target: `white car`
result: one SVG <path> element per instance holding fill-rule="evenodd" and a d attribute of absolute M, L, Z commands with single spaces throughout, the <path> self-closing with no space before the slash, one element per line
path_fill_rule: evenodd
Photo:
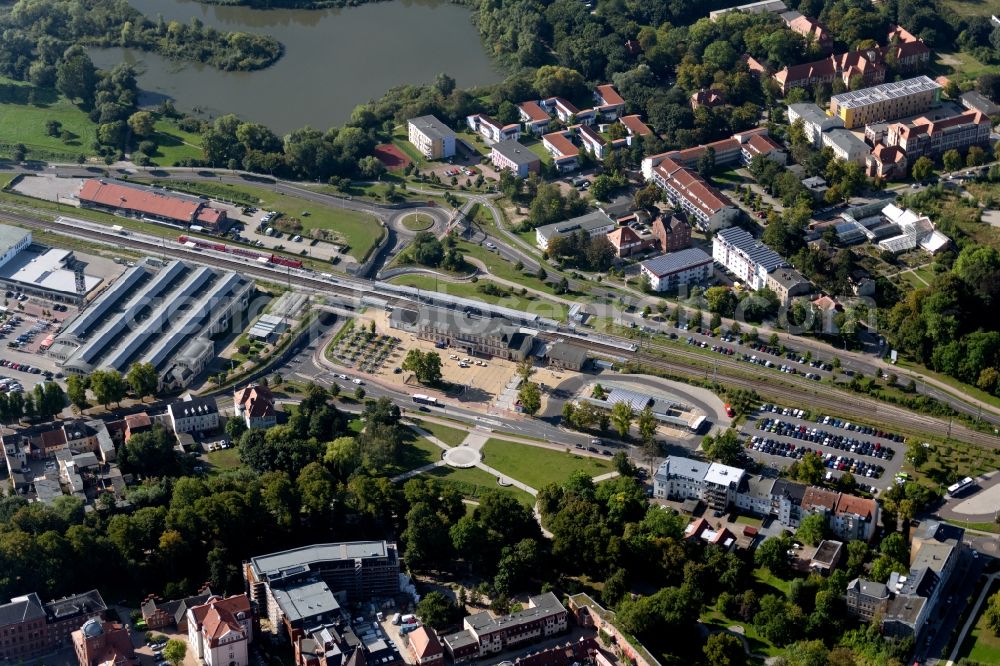
<path fill-rule="evenodd" d="M 338 374 L 337 377 L 338 378 L 342 380 L 346 380 L 349 378 L 344 374 Z"/>
<path fill-rule="evenodd" d="M 496 249 L 496 245 L 491 242 L 486 242 L 484 244 L 486 248 L 492 250 Z"/>
<path fill-rule="evenodd" d="M 361 379 L 357 378 L 355 378 L 351 380 L 353 384 L 360 385 L 363 383 Z"/>

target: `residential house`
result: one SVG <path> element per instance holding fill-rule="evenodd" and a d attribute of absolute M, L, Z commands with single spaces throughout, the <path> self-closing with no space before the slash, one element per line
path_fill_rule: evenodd
<path fill-rule="evenodd" d="M 717 528 L 713 528 L 706 518 L 700 518 L 687 525 L 682 536 L 685 540 L 694 542 L 698 541 L 717 546 L 726 550 L 732 550 L 737 544 L 737 537 L 726 528 L 722 527 Z"/>
<path fill-rule="evenodd" d="M 490 159 L 497 171 L 507 169 L 520 178 L 526 178 L 532 173 L 539 173 L 541 162 L 540 158 L 529 149 L 516 140 L 509 140 L 493 144 L 490 155 Z"/>
<path fill-rule="evenodd" d="M 143 602 L 140 607 L 143 619 L 147 626 L 151 630 L 176 627 L 180 633 L 187 633 L 187 612 L 189 608 L 201 605 L 208 601 L 213 595 L 211 588 L 206 584 L 194 595 L 184 598 L 174 600 L 164 601 L 153 595 L 149 595 Z"/>
<path fill-rule="evenodd" d="M 606 121 L 618 120 L 625 108 L 625 101 L 620 95 L 612 84 L 603 84 L 596 87 L 594 95 L 594 99 L 596 104 L 595 110 L 600 115 L 600 119 Z"/>
<path fill-rule="evenodd" d="M 627 226 L 623 226 L 615 229 L 607 234 L 607 238 L 614 249 L 615 253 L 618 258 L 624 258 L 641 253 L 648 249 L 647 245 L 631 227 Z"/>
<path fill-rule="evenodd" d="M 873 178 L 896 179 L 905 177 L 909 163 L 906 152 L 901 148 L 894 146 L 889 146 L 879 143 L 865 159 L 866 175 Z"/>
<path fill-rule="evenodd" d="M 214 398 L 210 397 L 197 397 L 189 396 L 185 399 L 173 402 L 168 406 L 167 411 L 173 432 L 178 433 L 206 432 L 216 430 L 219 426 L 219 411 Z"/>
<path fill-rule="evenodd" d="M 802 502 L 802 511 L 808 514 L 819 513 L 826 517 L 832 533 L 839 538 L 845 540 L 859 540 L 870 541 L 875 535 L 879 514 L 878 504 L 873 500 L 810 486 L 805 492 Z"/>
<path fill-rule="evenodd" d="M 865 164 L 870 152 L 869 146 L 854 133 L 846 129 L 832 129 L 822 135 L 823 146 L 831 149 L 835 157 L 844 161 Z"/>
<path fill-rule="evenodd" d="M 54 458 L 59 451 L 68 451 L 69 447 L 63 427 L 58 427 L 39 433 L 34 440 L 35 448 L 39 453 L 41 458 L 46 459 Z"/>
<path fill-rule="evenodd" d="M 739 509 L 758 516 L 767 516 L 772 514 L 773 498 L 772 492 L 776 479 L 754 474 L 747 474 L 742 478 L 736 497 L 735 506 Z"/>
<path fill-rule="evenodd" d="M 443 159 L 454 156 L 456 133 L 431 114 L 408 120 L 408 139 L 425 158 L 434 160 Z"/>
<path fill-rule="evenodd" d="M 789 29 L 805 37 L 808 43 L 816 45 L 822 51 L 829 52 L 833 47 L 833 35 L 817 21 L 805 16 L 797 11 L 788 11 L 779 15 L 782 20 Z"/>
<path fill-rule="evenodd" d="M 844 123 L 845 128 L 851 129 L 873 123 L 887 121 L 920 113 L 940 103 L 941 86 L 926 76 L 920 76 L 902 81 L 896 81 L 831 96 L 829 109 L 831 114 L 840 118 Z"/>
<path fill-rule="evenodd" d="M 725 104 L 726 100 L 724 92 L 713 89 L 700 89 L 691 95 L 690 100 L 690 105 L 693 111 L 701 107 L 709 108 L 710 109 Z"/>
<path fill-rule="evenodd" d="M 224 598 L 212 596 L 204 604 L 192 607 L 187 610 L 187 642 L 193 656 L 206 666 L 249 666 L 249 646 L 253 640 L 253 617 L 250 601 L 245 593 Z"/>
<path fill-rule="evenodd" d="M 653 136 L 653 132 L 641 119 L 639 115 L 628 115 L 620 118 L 619 121 L 625 128 L 630 138 Z"/>
<path fill-rule="evenodd" d="M 83 623 L 81 627 L 72 632 L 72 643 L 80 666 L 131 666 L 139 663 L 135 653 L 131 634 L 127 626 L 112 622 L 105 622 L 95 617 Z"/>
<path fill-rule="evenodd" d="M 510 140 L 517 141 L 520 137 L 520 124 L 514 123 L 503 125 L 492 118 L 484 114 L 475 114 L 467 117 L 466 121 L 469 128 L 480 135 L 486 141 L 487 145 Z"/>
<path fill-rule="evenodd" d="M 884 614 L 890 599 L 889 591 L 885 584 L 860 578 L 856 578 L 849 583 L 845 597 L 848 614 L 865 622 L 869 622 L 876 617 Z"/>
<path fill-rule="evenodd" d="M 596 114 L 594 109 L 581 110 L 567 100 L 560 97 L 556 97 L 545 101 L 545 105 L 553 109 L 557 118 L 567 125 L 576 124 L 590 125 L 594 123 Z"/>
<path fill-rule="evenodd" d="M 786 267 L 786 263 L 782 257 L 742 228 L 732 227 L 719 231 L 713 238 L 713 258 L 751 290 L 756 291 L 766 286 L 768 273 L 776 269 Z"/>
<path fill-rule="evenodd" d="M 421 626 L 406 635 L 405 639 L 411 655 L 418 666 L 431 666 L 444 663 L 444 651 L 434 631 L 425 626 Z"/>
<path fill-rule="evenodd" d="M 812 194 L 814 201 L 821 202 L 825 200 L 825 195 L 829 188 L 825 179 L 819 175 L 801 180 L 802 185 Z"/>
<path fill-rule="evenodd" d="M 527 132 L 537 136 L 544 134 L 551 122 L 551 116 L 536 101 L 527 101 L 518 105 L 519 113 L 521 119 Z"/>
<path fill-rule="evenodd" d="M 463 631 L 444 637 L 445 647 L 454 662 L 501 652 L 528 643 L 557 635 L 566 631 L 568 612 L 552 592 L 548 592 L 529 598 L 526 609 L 508 615 L 497 617 L 486 611 L 467 616 L 463 622 Z M 474 648 L 470 653 L 469 646 L 474 644 Z"/>
<path fill-rule="evenodd" d="M 251 384 L 234 392 L 234 407 L 236 415 L 244 418 L 248 428 L 258 428 L 265 429 L 275 426 L 277 422 L 274 398 L 267 385 Z"/>
<path fill-rule="evenodd" d="M 796 528 L 800 523 L 802 516 L 802 504 L 806 489 L 805 485 L 781 479 L 776 479 L 772 488 L 772 501 L 771 514 L 777 518 L 780 524 Z"/>
<path fill-rule="evenodd" d="M 574 129 L 581 143 L 582 148 L 593 155 L 597 159 L 601 160 L 608 154 L 609 142 L 605 139 L 595 130 L 591 127 L 586 125 L 578 125 L 570 129 Z"/>
<path fill-rule="evenodd" d="M 658 243 L 660 250 L 665 253 L 675 252 L 689 247 L 691 243 L 691 227 L 681 214 L 664 214 L 657 217 L 652 224 L 652 233 Z"/>
<path fill-rule="evenodd" d="M 794 103 L 787 106 L 787 113 L 789 124 L 794 124 L 797 120 L 802 119 L 805 132 L 814 147 L 819 149 L 822 145 L 822 137 L 825 132 L 844 127 L 843 121 L 839 118 L 830 115 L 813 103 Z"/>
<path fill-rule="evenodd" d="M 124 419 L 125 423 L 124 440 L 127 443 L 133 435 L 143 432 L 147 432 L 152 430 L 152 421 L 149 415 L 145 412 L 138 412 L 138 413 L 126 415 Z"/>
<path fill-rule="evenodd" d="M 649 280 L 651 290 L 658 292 L 675 290 L 681 286 L 706 282 L 712 276 L 714 263 L 712 257 L 699 248 L 688 248 L 668 253 L 642 262 L 640 270 Z"/>
<path fill-rule="evenodd" d="M 572 141 L 573 132 L 569 130 L 563 130 L 546 134 L 542 138 L 543 145 L 553 159 L 553 163 L 557 171 L 562 172 L 575 170 L 579 165 L 579 149 Z"/>
<path fill-rule="evenodd" d="M 605 235 L 616 229 L 617 223 L 602 210 L 597 210 L 562 222 L 546 225 L 536 228 L 536 245 L 541 251 L 546 251 L 552 239 L 557 238 L 584 231 L 591 237 Z"/>

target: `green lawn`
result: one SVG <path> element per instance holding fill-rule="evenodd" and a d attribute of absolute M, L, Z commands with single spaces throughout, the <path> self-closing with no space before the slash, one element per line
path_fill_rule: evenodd
<path fill-rule="evenodd" d="M 750 525 L 748 526 L 758 527 L 758 528 L 762 526 L 762 520 L 753 516 L 749 516 L 740 514 L 736 517 L 735 522 L 741 524 Z"/>
<path fill-rule="evenodd" d="M 65 161 L 75 161 L 79 154 L 89 155 L 93 153 L 91 146 L 96 137 L 96 124 L 91 121 L 86 113 L 52 90 L 35 87 L 29 84 L 0 77 L 0 156 L 10 157 L 14 143 L 23 143 L 28 150 L 27 156 L 28 160 Z M 49 136 L 46 132 L 46 123 L 49 119 L 62 123 L 62 129 L 69 133 L 65 142 L 58 136 Z"/>
<path fill-rule="evenodd" d="M 416 425 L 430 433 L 445 444 L 453 447 L 461 445 L 469 433 L 464 430 L 443 425 L 433 422 L 414 420 Z"/>
<path fill-rule="evenodd" d="M 216 474 L 231 470 L 237 469 L 242 466 L 237 446 L 232 448 L 214 451 L 204 454 L 203 458 L 208 464 L 207 472 L 210 474 Z"/>
<path fill-rule="evenodd" d="M 945 5 L 952 9 L 961 16 L 970 16 L 974 15 L 987 16 L 994 14 L 1000 15 L 1000 0 L 945 0 Z"/>
<path fill-rule="evenodd" d="M 193 181 L 176 182 L 170 181 L 157 181 L 163 186 L 242 203 L 252 203 L 266 209 L 279 211 L 287 218 L 292 218 L 300 221 L 306 236 L 312 229 L 324 229 L 332 233 L 335 241 L 347 245 L 351 256 L 363 260 L 382 237 L 385 232 L 374 216 L 363 213 L 276 192 L 267 188 L 252 185 Z"/>
<path fill-rule="evenodd" d="M 397 126 L 394 130 L 392 143 L 400 149 L 417 167 L 421 167 L 425 165 L 426 161 L 422 154 L 409 142 L 407 125 Z"/>
<path fill-rule="evenodd" d="M 520 501 L 529 506 L 534 506 L 535 500 L 530 494 L 515 488 L 503 488 L 499 486 L 495 477 L 478 468 L 459 469 L 445 466 L 432 469 L 428 474 L 447 484 L 455 486 L 464 496 L 471 498 L 477 497 L 487 490 L 500 490 L 511 493 Z"/>
<path fill-rule="evenodd" d="M 184 160 L 193 159 L 200 159 L 204 156 L 201 147 L 201 136 L 180 129 L 173 120 L 161 119 L 156 122 L 154 128 L 156 133 L 154 139 L 158 145 L 157 153 L 152 157 L 152 161 L 158 166 L 172 166 Z"/>
<path fill-rule="evenodd" d="M 984 612 L 989 596 L 988 595 L 982 606 L 976 623 L 965 640 L 959 652 L 959 657 L 983 664 L 1000 664 L 1000 638 L 989 628 Z M 994 583 L 988 594 L 992 595 L 1000 588 L 1000 584 Z"/>
<path fill-rule="evenodd" d="M 754 577 L 757 582 L 758 593 L 761 595 L 766 594 L 777 594 L 787 596 L 790 590 L 791 584 L 791 580 L 784 580 L 776 577 L 767 569 L 763 567 L 758 567 L 753 572 Z"/>
<path fill-rule="evenodd" d="M 487 442 L 483 450 L 484 462 L 491 467 L 538 490 L 549 483 L 561 483 L 566 481 L 573 472 L 583 471 L 594 477 L 614 470 L 611 463 L 607 460 L 558 451 L 540 447 L 491 438 Z"/>
<path fill-rule="evenodd" d="M 404 218 L 402 222 L 405 228 L 412 231 L 423 231 L 428 229 L 433 225 L 434 221 L 432 217 L 418 213 L 414 213 Z"/>
<path fill-rule="evenodd" d="M 401 446 L 397 464 L 390 470 L 386 470 L 387 474 L 394 475 L 419 468 L 437 461 L 441 459 L 443 453 L 442 449 L 425 438 L 413 436 Z"/>
<path fill-rule="evenodd" d="M 521 143 L 538 156 L 544 163 L 552 163 L 552 156 L 546 149 L 540 139 L 528 138 L 530 136 L 526 135 L 522 136 Z"/>
<path fill-rule="evenodd" d="M 934 54 L 932 61 L 932 74 L 942 74 L 955 81 L 974 80 L 984 73 L 995 72 L 997 68 L 983 63 L 969 53 L 957 51 L 950 52 L 941 51 Z M 955 4 L 970 5 L 974 3 L 952 3 Z"/>
<path fill-rule="evenodd" d="M 771 657 L 783 655 L 783 649 L 776 647 L 759 635 L 752 622 L 746 622 L 725 617 L 722 613 L 716 610 L 712 610 L 702 614 L 701 620 L 706 625 L 715 630 L 726 629 L 731 626 L 739 626 L 743 628 L 752 653 L 765 655 Z"/>

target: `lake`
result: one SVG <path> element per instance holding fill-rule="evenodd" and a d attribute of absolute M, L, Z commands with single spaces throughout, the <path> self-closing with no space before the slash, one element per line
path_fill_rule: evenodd
<path fill-rule="evenodd" d="M 280 134 L 307 125 L 324 130 L 347 121 L 354 106 L 382 96 L 390 87 L 408 83 L 429 83 L 442 71 L 455 78 L 460 87 L 490 84 L 502 80 L 502 73 L 485 53 L 467 7 L 437 0 L 396 0 L 340 9 L 318 10 L 257 10 L 244 7 L 208 5 L 192 0 L 130 0 L 131 4 L 153 21 L 158 16 L 187 23 L 193 17 L 220 30 L 270 34 L 285 46 L 285 54 L 273 67 L 253 72 L 223 72 L 201 64 L 167 59 L 153 53 L 118 48 L 89 50 L 96 66 L 107 69 L 123 61 L 137 66 L 143 104 L 157 104 L 164 96 L 172 99 L 179 110 L 214 116 L 230 113 L 267 125 Z"/>

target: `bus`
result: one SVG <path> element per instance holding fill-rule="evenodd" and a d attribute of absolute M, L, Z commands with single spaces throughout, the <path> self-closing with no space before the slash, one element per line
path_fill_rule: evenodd
<path fill-rule="evenodd" d="M 948 487 L 947 491 L 948 497 L 958 497 L 971 489 L 977 484 L 972 477 L 966 477 L 965 478 Z"/>
<path fill-rule="evenodd" d="M 414 394 L 412 397 L 413 402 L 418 404 L 432 406 L 439 406 L 439 402 L 436 398 L 421 394 Z"/>

